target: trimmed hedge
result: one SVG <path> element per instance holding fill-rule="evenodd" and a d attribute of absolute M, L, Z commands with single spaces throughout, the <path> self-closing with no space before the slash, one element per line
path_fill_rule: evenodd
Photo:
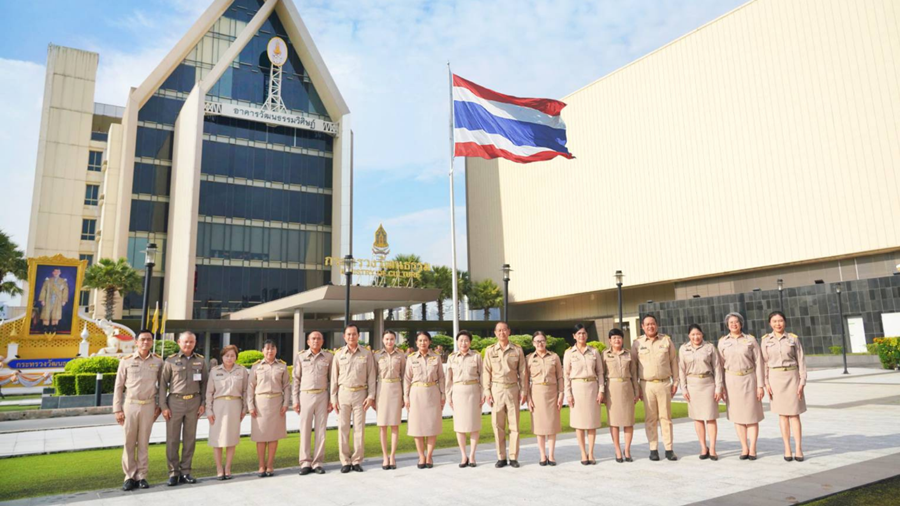
<path fill-rule="evenodd" d="M 239 353 L 236 361 L 238 364 L 248 368 L 252 366 L 256 362 L 263 359 L 264 357 L 263 353 L 259 351 L 255 350 L 246 350 Z"/>
<path fill-rule="evenodd" d="M 883 338 L 875 338 L 874 343 L 876 346 L 877 353 L 884 369 L 896 369 L 900 363 L 900 337 L 885 337 Z"/>
<path fill-rule="evenodd" d="M 119 359 L 112 357 L 98 356 L 87 358 L 80 358 L 69 361 L 66 365 L 65 370 L 68 374 L 109 373 L 116 373 L 118 369 Z"/>
<path fill-rule="evenodd" d="M 598 341 L 588 341 L 586 344 L 591 347 L 595 348 L 598 352 L 603 352 L 606 348 L 606 344 Z"/>
<path fill-rule="evenodd" d="M 95 395 L 96 373 L 75 374 L 76 395 Z M 101 393 L 108 394 L 113 393 L 116 379 L 116 373 L 103 373 L 103 378 L 101 381 Z"/>
<path fill-rule="evenodd" d="M 152 351 L 158 355 L 168 357 L 178 353 L 179 347 L 175 341 L 165 340 L 156 341 Z"/>
<path fill-rule="evenodd" d="M 55 373 L 52 377 L 52 381 L 56 396 L 72 395 L 76 395 L 76 382 L 75 375 L 70 373 Z"/>

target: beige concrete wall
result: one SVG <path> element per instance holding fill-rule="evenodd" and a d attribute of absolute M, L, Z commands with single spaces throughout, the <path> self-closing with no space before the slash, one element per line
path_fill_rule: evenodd
<path fill-rule="evenodd" d="M 511 301 L 535 301 L 615 288 L 614 271 L 624 270 L 626 287 L 702 278 L 900 249 L 900 79 L 900 4 L 890 0 L 755 0 L 564 98 L 570 151 L 578 158 L 525 165 L 469 158 L 467 165 L 469 264 L 473 279 L 500 278 L 499 265 L 509 263 L 515 271 Z"/>
<path fill-rule="evenodd" d="M 48 49 L 47 65 L 30 224 L 26 252 L 29 257 L 61 254 L 75 259 L 82 253 L 93 253 L 97 247 L 93 242 L 80 240 L 82 217 L 95 217 L 97 209 L 84 207 L 85 185 L 89 178 L 94 182 L 99 182 L 100 176 L 87 172 L 88 154 L 92 143 L 90 136 L 93 113 L 95 80 L 99 58 L 98 54 L 65 47 L 50 45 Z"/>

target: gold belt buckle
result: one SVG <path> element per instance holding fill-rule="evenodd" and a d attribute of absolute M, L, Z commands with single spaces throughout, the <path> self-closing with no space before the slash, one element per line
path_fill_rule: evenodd
<path fill-rule="evenodd" d="M 400 378 L 385 378 L 381 380 L 381 381 L 385 383 L 396 383 L 400 382 Z"/>
<path fill-rule="evenodd" d="M 303 390 L 300 392 L 313 395 L 318 394 L 325 392 L 325 389 L 313 389 L 309 390 Z"/>
<path fill-rule="evenodd" d="M 727 370 L 728 373 L 737 376 L 744 376 L 752 372 L 753 370 L 752 368 L 750 369 L 739 371 L 735 371 Z"/>
<path fill-rule="evenodd" d="M 554 384 L 547 382 L 546 382 L 536 382 L 531 384 L 534 386 L 549 386 Z"/>
<path fill-rule="evenodd" d="M 435 382 L 413 382 L 411 386 L 416 387 L 431 387 L 437 385 L 437 383 Z"/>
<path fill-rule="evenodd" d="M 776 367 L 772 368 L 773 370 L 780 371 L 789 371 L 798 370 L 798 366 L 788 366 L 784 367 Z"/>
<path fill-rule="evenodd" d="M 196 394 L 189 394 L 187 395 L 183 395 L 182 398 L 184 400 L 189 400 L 193 398 Z"/>
<path fill-rule="evenodd" d="M 241 400 L 241 397 L 237 396 L 219 396 L 221 397 L 217 397 L 213 400 Z"/>
<path fill-rule="evenodd" d="M 700 374 L 691 374 L 687 375 L 690 377 L 701 378 L 706 378 L 712 375 L 709 373 L 702 373 Z"/>
<path fill-rule="evenodd" d="M 615 378 L 610 378 L 608 379 L 612 382 L 625 382 L 627 378 L 623 378 L 617 377 Z"/>
<path fill-rule="evenodd" d="M 667 379 L 660 379 L 644 380 L 651 383 L 660 383 L 669 382 L 669 378 L 665 378 Z"/>

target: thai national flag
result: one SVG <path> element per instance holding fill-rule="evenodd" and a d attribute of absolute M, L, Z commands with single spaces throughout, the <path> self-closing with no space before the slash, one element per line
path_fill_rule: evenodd
<path fill-rule="evenodd" d="M 546 160 L 559 156 L 574 158 L 566 148 L 566 129 L 559 113 L 567 104 L 553 99 L 521 98 L 501 94 L 483 87 L 453 74 L 453 95 L 455 155 L 464 157 L 503 158 L 520 163 L 527 163 Z"/>

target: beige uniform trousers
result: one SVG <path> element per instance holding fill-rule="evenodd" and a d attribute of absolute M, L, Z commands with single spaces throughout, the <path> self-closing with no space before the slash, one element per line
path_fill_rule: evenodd
<path fill-rule="evenodd" d="M 671 418 L 671 382 L 653 382 L 641 380 L 641 386 L 645 409 L 645 429 L 649 444 L 650 450 L 658 450 L 658 425 L 662 430 L 663 439 L 665 450 L 673 450 L 673 424 Z"/>
<path fill-rule="evenodd" d="M 338 395 L 339 411 L 338 421 L 339 437 L 339 450 L 341 465 L 352 465 L 361 464 L 364 457 L 364 445 L 365 413 L 363 406 L 368 394 L 366 389 L 354 392 L 341 388 Z M 349 441 L 351 426 L 351 416 L 354 434 L 352 452 Z"/>
<path fill-rule="evenodd" d="M 299 463 L 301 467 L 320 467 L 324 464 L 325 452 L 326 426 L 328 414 L 327 410 L 329 395 L 326 390 L 319 393 L 307 393 L 300 391 L 300 438 Z M 311 455 L 311 444 L 313 433 L 313 426 L 315 430 L 315 453 Z"/>
<path fill-rule="evenodd" d="M 190 474 L 195 445 L 198 416 L 198 410 L 201 404 L 200 394 L 195 394 L 191 399 L 185 400 L 179 395 L 169 395 L 167 404 L 172 413 L 171 419 L 167 421 L 166 453 L 169 473 L 170 477 Z M 182 443 L 181 455 L 179 459 L 179 443 Z"/>
<path fill-rule="evenodd" d="M 509 433 L 509 446 L 508 455 L 510 460 L 517 460 L 519 449 L 520 390 L 518 386 L 507 388 L 498 385 L 492 387 L 491 392 L 493 399 L 493 405 L 491 415 L 492 426 L 494 431 L 498 460 L 503 460 L 507 459 L 506 438 L 507 424 Z"/>
<path fill-rule="evenodd" d="M 148 446 L 153 424 L 155 420 L 154 413 L 156 405 L 154 400 L 143 405 L 133 403 L 126 400 L 123 409 L 125 419 L 124 424 L 125 440 L 122 461 L 122 466 L 126 480 L 131 479 L 138 481 L 147 477 L 149 460 L 148 453 Z"/>

